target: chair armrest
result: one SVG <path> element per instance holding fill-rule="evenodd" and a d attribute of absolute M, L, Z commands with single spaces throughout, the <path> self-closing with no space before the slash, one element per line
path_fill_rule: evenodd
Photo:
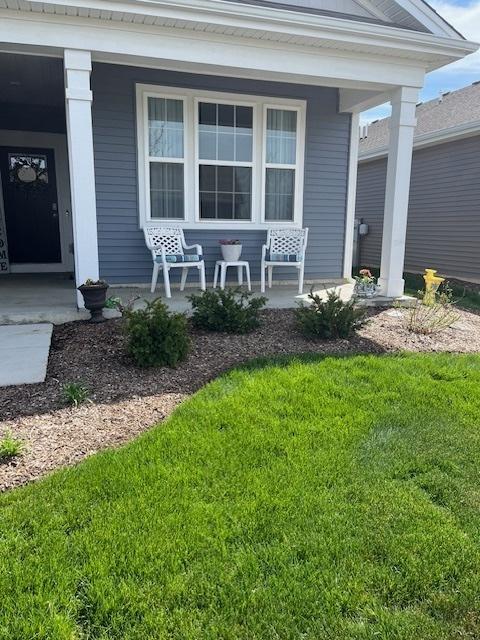
<path fill-rule="evenodd" d="M 268 247 L 265 243 L 262 247 L 262 260 L 265 260 L 268 249 Z"/>
<path fill-rule="evenodd" d="M 188 245 L 184 244 L 183 247 L 186 250 L 196 249 L 197 255 L 203 255 L 203 253 L 202 246 L 198 244 Z"/>

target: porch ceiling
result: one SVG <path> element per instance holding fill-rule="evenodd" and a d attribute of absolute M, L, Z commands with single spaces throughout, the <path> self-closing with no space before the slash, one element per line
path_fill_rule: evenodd
<path fill-rule="evenodd" d="M 0 53 L 0 103 L 11 104 L 24 104 L 40 106 L 64 107 L 65 98 L 62 61 L 55 58 L 48 58 L 37 56 L 22 56 L 10 53 Z"/>

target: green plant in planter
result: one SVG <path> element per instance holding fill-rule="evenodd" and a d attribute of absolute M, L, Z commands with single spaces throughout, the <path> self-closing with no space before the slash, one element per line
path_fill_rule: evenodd
<path fill-rule="evenodd" d="M 193 311 L 192 320 L 194 326 L 211 331 L 245 334 L 260 325 L 259 312 L 266 305 L 267 297 L 253 297 L 252 293 L 242 291 L 240 287 L 215 290 L 208 290 L 198 294 L 191 294 L 187 299 L 191 302 Z"/>
<path fill-rule="evenodd" d="M 365 309 L 356 308 L 353 300 L 344 302 L 334 290 L 329 292 L 325 301 L 311 290 L 308 296 L 312 303 L 308 305 L 301 303 L 299 308 L 295 310 L 295 316 L 297 327 L 306 337 L 327 339 L 348 338 L 359 328 L 367 322 Z"/>
<path fill-rule="evenodd" d="M 17 456 L 21 455 L 24 449 L 24 445 L 22 441 L 13 437 L 11 433 L 8 430 L 0 439 L 0 462 L 5 462 Z"/>
<path fill-rule="evenodd" d="M 190 340 L 187 332 L 188 327 L 186 315 L 178 313 L 171 313 L 166 305 L 159 298 L 147 303 L 145 308 L 134 310 L 130 308 L 124 309 L 123 313 L 125 320 L 125 329 L 127 337 L 127 350 L 137 366 L 143 367 L 162 366 L 174 367 L 186 358 L 190 349 Z"/>

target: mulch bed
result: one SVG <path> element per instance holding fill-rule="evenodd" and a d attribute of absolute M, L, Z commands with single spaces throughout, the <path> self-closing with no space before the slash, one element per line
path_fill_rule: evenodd
<path fill-rule="evenodd" d="M 292 310 L 268 310 L 263 313 L 261 328 L 246 336 L 199 332 L 192 329 L 192 350 L 187 361 L 177 368 L 139 369 L 134 366 L 126 355 L 121 320 L 111 320 L 100 325 L 78 322 L 55 327 L 49 361 L 46 381 L 41 384 L 0 388 L 0 435 L 8 430 L 25 442 L 26 449 L 23 455 L 7 463 L 0 464 L 0 491 L 23 484 L 39 477 L 56 468 L 72 464 L 102 449 L 121 445 L 168 416 L 181 401 L 224 371 L 238 364 L 257 357 L 310 352 L 327 354 L 378 353 L 400 350 L 470 352 L 480 351 L 480 316 L 463 311 L 453 327 L 433 336 L 416 336 L 405 330 L 401 312 L 395 310 L 371 311 L 371 321 L 353 339 L 312 342 L 304 338 L 294 329 Z M 66 382 L 80 381 L 90 389 L 90 400 L 77 408 L 66 407 L 62 399 L 62 387 Z"/>

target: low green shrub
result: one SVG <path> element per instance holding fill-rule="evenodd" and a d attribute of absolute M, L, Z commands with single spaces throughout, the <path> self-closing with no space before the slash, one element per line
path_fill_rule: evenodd
<path fill-rule="evenodd" d="M 87 387 L 83 383 L 79 382 L 69 382 L 64 385 L 62 389 L 62 393 L 63 399 L 65 403 L 70 405 L 77 406 L 85 401 L 89 398 L 90 393 Z"/>
<path fill-rule="evenodd" d="M 15 457 L 20 455 L 24 450 L 24 446 L 23 442 L 19 439 L 14 438 L 11 433 L 7 431 L 0 439 L 0 462 L 4 462 L 9 460 Z"/>
<path fill-rule="evenodd" d="M 330 339 L 350 337 L 355 331 L 366 323 L 366 311 L 360 308 L 356 308 L 353 300 L 345 302 L 341 300 L 338 294 L 333 291 L 329 292 L 325 301 L 311 290 L 308 296 L 312 303 L 308 305 L 301 303 L 299 308 L 295 310 L 295 318 L 298 329 L 306 336 L 312 338 L 321 338 Z"/>
<path fill-rule="evenodd" d="M 186 359 L 190 348 L 190 341 L 187 330 L 187 320 L 184 314 L 170 312 L 167 306 L 159 298 L 147 303 L 145 308 L 136 310 L 130 309 L 124 309 L 125 325 L 127 340 L 127 350 L 137 366 L 143 367 L 162 366 L 174 367 L 180 362 Z"/>
<path fill-rule="evenodd" d="M 243 334 L 251 331 L 260 324 L 259 313 L 266 303 L 267 297 L 253 297 L 253 293 L 242 291 L 239 287 L 231 288 L 204 291 L 200 294 L 193 294 L 187 297 L 191 303 L 193 312 L 192 320 L 195 327 L 212 331 Z"/>

